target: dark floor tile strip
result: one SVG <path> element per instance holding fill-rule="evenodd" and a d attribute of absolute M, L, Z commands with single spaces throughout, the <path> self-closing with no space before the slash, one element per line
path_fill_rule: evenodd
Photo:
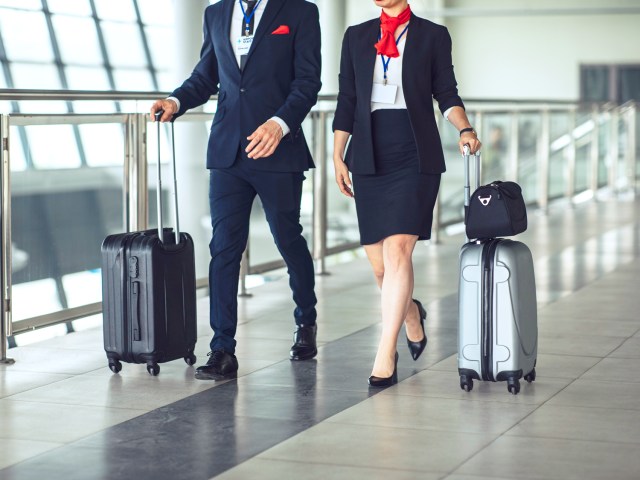
<path fill-rule="evenodd" d="M 86 438 L 0 471 L 0 478 L 27 480 L 57 480 L 118 479 L 127 478 L 165 480 L 205 480 L 217 475 L 379 392 L 368 388 L 367 381 L 377 342 L 377 326 L 367 328 L 322 347 L 317 360 L 302 362 L 283 361 L 247 376 L 215 387 L 110 428 Z M 408 352 L 404 353 L 399 372 L 400 381 L 455 353 L 455 330 L 447 330 L 432 336 L 431 343 L 442 346 L 425 355 L 426 363 L 409 366 L 411 361 Z M 406 349 L 401 342 L 399 348 Z"/>

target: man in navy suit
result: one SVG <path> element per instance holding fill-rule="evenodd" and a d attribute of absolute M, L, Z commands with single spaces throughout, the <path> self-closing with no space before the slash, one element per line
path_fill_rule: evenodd
<path fill-rule="evenodd" d="M 204 19 L 204 39 L 200 60 L 189 78 L 166 99 L 156 101 L 151 109 L 152 117 L 162 109 L 161 122 L 171 121 L 187 111 L 208 101 L 212 95 L 218 94 L 218 107 L 212 125 L 208 144 L 207 167 L 210 171 L 210 205 L 212 222 L 211 259 L 209 274 L 210 302 L 210 321 L 214 334 L 207 364 L 196 369 L 196 378 L 218 380 L 237 377 L 238 363 L 235 356 L 237 317 L 237 294 L 241 257 L 248 240 L 250 212 L 255 196 L 259 196 L 276 244 L 287 265 L 295 304 L 294 318 L 297 326 L 290 354 L 291 360 L 306 360 L 316 356 L 316 319 L 313 262 L 299 223 L 303 172 L 315 166 L 300 126 L 316 101 L 321 85 L 320 27 L 317 6 L 304 0 L 222 0 L 206 9 Z"/>

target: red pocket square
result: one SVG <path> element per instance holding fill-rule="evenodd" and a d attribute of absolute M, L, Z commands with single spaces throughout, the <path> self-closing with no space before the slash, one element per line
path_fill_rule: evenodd
<path fill-rule="evenodd" d="M 289 34 L 290 32 L 290 30 L 288 26 L 286 25 L 282 25 L 272 32 L 272 35 L 282 35 Z"/>

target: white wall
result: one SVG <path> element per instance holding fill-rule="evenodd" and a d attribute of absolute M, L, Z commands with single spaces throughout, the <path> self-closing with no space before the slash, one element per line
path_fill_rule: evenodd
<path fill-rule="evenodd" d="M 592 14 L 590 9 L 640 8 L 640 0 L 409 0 L 414 13 L 447 26 L 453 38 L 453 60 L 462 98 L 484 99 L 544 99 L 575 100 L 579 98 L 579 69 L 581 64 L 614 63 L 640 63 L 640 13 L 606 14 Z M 352 25 L 378 16 L 380 11 L 371 0 L 348 0 L 346 12 L 347 25 Z M 559 14 L 551 14 L 550 10 L 557 10 Z M 537 13 L 543 8 L 545 14 Z"/>

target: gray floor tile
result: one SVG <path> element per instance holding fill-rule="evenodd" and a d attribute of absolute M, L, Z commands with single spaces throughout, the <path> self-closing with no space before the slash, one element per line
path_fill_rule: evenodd
<path fill-rule="evenodd" d="M 549 405 L 555 405 L 610 408 L 640 410 L 640 384 L 636 383 L 630 383 L 600 382 L 589 380 L 578 379 L 549 401 Z"/>
<path fill-rule="evenodd" d="M 61 443 L 45 442 L 30 440 L 6 439 L 0 438 L 0 469 L 16 464 L 27 459 L 55 449 L 63 445 Z"/>
<path fill-rule="evenodd" d="M 559 406 L 546 404 L 542 406 L 521 422 L 506 434 L 524 437 L 539 437 L 595 441 L 615 443 L 619 442 L 640 444 L 640 410 L 623 410 L 591 407 Z"/>
<path fill-rule="evenodd" d="M 640 358 L 626 358 L 622 359 L 612 358 L 605 358 L 596 365 L 587 371 L 581 378 L 585 380 L 603 381 L 621 383 L 640 383 L 640 376 L 636 373 L 640 371 Z"/>
<path fill-rule="evenodd" d="M 614 358 L 627 358 L 640 359 L 640 335 L 637 334 L 627 340 L 617 349 L 608 356 Z"/>
<path fill-rule="evenodd" d="M 397 428 L 439 430 L 458 432 L 483 433 L 501 433 L 508 430 L 532 412 L 537 407 L 533 405 L 512 405 L 507 408 L 501 403 L 473 402 L 459 400 L 417 397 L 400 395 L 377 395 L 366 401 L 354 406 L 330 418 L 327 422 Z"/>
<path fill-rule="evenodd" d="M 78 405 L 71 406 L 58 404 L 50 404 L 39 402 L 35 408 L 33 403 L 7 400 L 0 400 L 0 438 L 9 439 L 29 440 L 53 443 L 68 443 L 143 414 L 145 411 L 120 408 L 89 407 Z"/>
<path fill-rule="evenodd" d="M 618 348 L 626 339 L 626 337 L 599 336 L 597 339 L 592 336 L 588 336 L 576 334 L 547 334 L 541 333 L 539 335 L 538 352 L 542 354 L 568 355 L 605 357 Z"/>
<path fill-rule="evenodd" d="M 307 452 L 313 452 L 315 462 L 336 465 L 355 466 L 418 471 L 422 472 L 445 473 L 449 472 L 467 458 L 487 445 L 497 435 L 422 430 L 325 423 L 313 427 L 259 455 L 259 458 L 296 461 Z"/>
<path fill-rule="evenodd" d="M 21 392 L 36 388 L 70 378 L 70 375 L 33 372 L 23 371 L 17 371 L 13 370 L 13 366 L 3 365 L 0 368 L 0 375 L 3 379 L 0 383 L 0 398 L 4 398 Z"/>
<path fill-rule="evenodd" d="M 242 464 L 215 477 L 216 480 L 244 480 L 249 479 L 272 480 L 294 479 L 317 480 L 352 480 L 356 479 L 387 480 L 391 478 L 395 480 L 415 480 L 418 472 L 395 469 L 378 469 L 337 465 L 331 465 L 314 463 L 313 458 L 301 459 L 297 462 L 293 462 L 262 458 L 254 458 Z M 431 474 L 420 471 L 419 478 L 426 480 L 438 480 L 442 478 L 442 474 Z"/>
<path fill-rule="evenodd" d="M 585 441 L 526 438 L 503 436 L 462 465 L 455 473 L 472 475 L 481 472 L 484 476 L 513 479 L 543 479 L 588 480 L 614 479 L 619 480 L 637 480 L 640 469 L 640 458 L 637 445 L 630 445 L 618 443 L 587 442 Z"/>

